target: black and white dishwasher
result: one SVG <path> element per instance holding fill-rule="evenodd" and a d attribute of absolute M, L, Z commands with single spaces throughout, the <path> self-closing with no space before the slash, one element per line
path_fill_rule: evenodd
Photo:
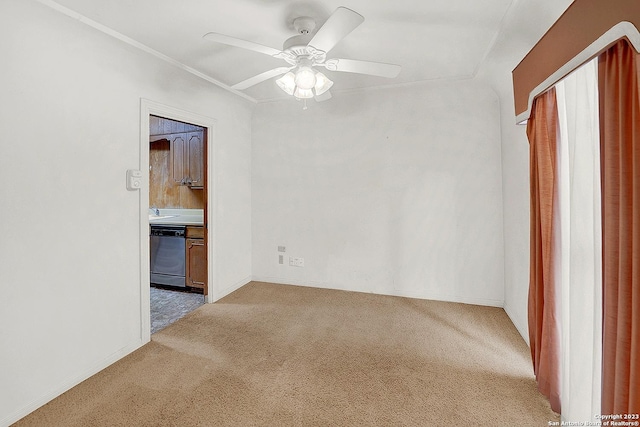
<path fill-rule="evenodd" d="M 174 225 L 150 225 L 150 281 L 152 284 L 181 287 L 186 287 L 185 272 L 186 226 Z"/>

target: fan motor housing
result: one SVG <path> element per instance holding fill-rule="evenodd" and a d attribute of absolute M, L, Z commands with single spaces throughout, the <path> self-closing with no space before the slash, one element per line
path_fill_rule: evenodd
<path fill-rule="evenodd" d="M 293 65 L 299 64 L 301 60 L 308 60 L 312 65 L 315 63 L 322 63 L 326 58 L 326 53 L 313 48 L 307 44 L 312 40 L 313 36 L 312 32 L 316 26 L 315 19 L 308 17 L 298 17 L 293 22 L 293 26 L 299 34 L 286 40 L 283 45 L 283 59 Z"/>
<path fill-rule="evenodd" d="M 294 36 L 286 40 L 283 45 L 283 51 L 289 51 L 305 55 L 307 50 L 307 45 L 312 38 L 312 34 L 308 33 Z"/>
<path fill-rule="evenodd" d="M 326 57 L 326 53 L 309 46 L 308 43 L 312 40 L 313 36 L 310 32 L 305 32 L 287 39 L 283 45 L 283 59 L 292 65 L 297 65 L 301 59 L 307 59 L 314 63 L 321 63 L 325 61 Z"/>

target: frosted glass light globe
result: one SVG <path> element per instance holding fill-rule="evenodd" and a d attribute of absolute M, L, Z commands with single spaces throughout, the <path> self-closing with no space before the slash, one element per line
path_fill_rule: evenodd
<path fill-rule="evenodd" d="M 298 88 L 307 90 L 315 87 L 316 81 L 315 72 L 309 67 L 304 66 L 300 67 L 295 76 L 295 82 Z"/>
<path fill-rule="evenodd" d="M 333 84 L 333 82 L 329 79 L 322 73 L 318 72 L 316 75 L 315 94 L 317 95 L 321 95 L 331 88 Z"/>
<path fill-rule="evenodd" d="M 304 89 L 297 87 L 294 93 L 294 96 L 299 99 L 308 99 L 313 98 L 313 91 L 310 89 Z"/>
<path fill-rule="evenodd" d="M 292 72 L 288 72 L 283 76 L 276 81 L 277 84 L 283 91 L 292 96 L 296 87 L 295 80 L 295 76 Z"/>

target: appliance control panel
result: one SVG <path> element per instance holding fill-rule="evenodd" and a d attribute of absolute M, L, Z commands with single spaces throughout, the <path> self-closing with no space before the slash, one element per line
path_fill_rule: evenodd
<path fill-rule="evenodd" d="M 183 238 L 186 236 L 186 227 L 180 226 L 156 226 L 152 225 L 150 228 L 150 235 L 153 236 L 178 237 Z"/>

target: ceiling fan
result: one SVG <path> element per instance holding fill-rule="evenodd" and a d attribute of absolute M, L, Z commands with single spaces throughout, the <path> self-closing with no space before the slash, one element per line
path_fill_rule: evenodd
<path fill-rule="evenodd" d="M 371 75 L 392 78 L 396 77 L 402 68 L 398 65 L 349 59 L 327 58 L 327 53 L 341 40 L 355 29 L 364 21 L 364 17 L 356 12 L 344 7 L 338 7 L 321 27 L 314 34 L 315 20 L 309 17 L 299 17 L 292 22 L 298 34 L 286 40 L 281 50 L 214 32 L 207 33 L 204 38 L 208 40 L 265 54 L 286 61 L 290 66 L 279 67 L 262 73 L 236 84 L 231 87 L 238 90 L 243 90 L 274 77 L 281 76 L 276 82 L 280 88 L 297 99 L 305 99 L 315 98 L 317 102 L 332 98 L 329 89 L 334 83 L 313 67 L 323 67 L 327 70 Z"/>

